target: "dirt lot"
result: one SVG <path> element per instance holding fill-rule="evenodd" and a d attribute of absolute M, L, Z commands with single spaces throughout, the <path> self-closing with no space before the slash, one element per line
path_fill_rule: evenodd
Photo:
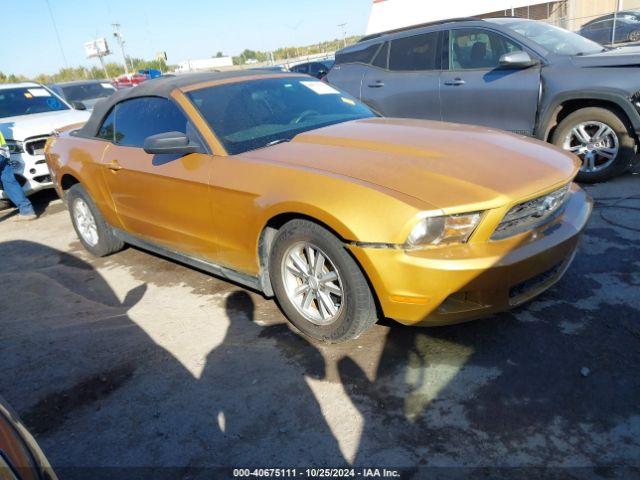
<path fill-rule="evenodd" d="M 3 289 L 0 313 L 0 393 L 20 413 L 63 478 L 138 478 L 144 470 L 83 470 L 79 467 L 173 467 L 177 470 L 156 470 L 152 478 L 214 478 L 206 467 L 338 466 L 465 467 L 469 470 L 441 469 L 432 471 L 450 475 L 477 473 L 484 478 L 514 475 L 520 477 L 631 478 L 640 466 L 640 265 L 640 177 L 631 175 L 587 189 L 596 199 L 596 209 L 573 266 L 557 286 L 521 309 L 470 324 L 436 329 L 407 328 L 384 320 L 355 342 L 331 347 L 307 341 L 290 330 L 274 302 L 201 272 L 132 248 L 102 260 L 90 257 L 79 245 L 62 202 L 47 194 L 37 196 L 43 216 L 35 222 L 13 223 L 9 211 L 0 212 L 0 279 Z M 488 467 L 557 467 L 525 474 L 519 469 L 484 470 Z"/>

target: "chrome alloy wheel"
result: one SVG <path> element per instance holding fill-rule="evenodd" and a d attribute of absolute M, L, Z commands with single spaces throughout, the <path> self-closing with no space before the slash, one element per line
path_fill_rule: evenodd
<path fill-rule="evenodd" d="M 290 247 L 283 257 L 281 269 L 283 282 L 287 296 L 290 301 L 304 318 L 317 325 L 326 326 L 336 321 L 342 310 L 344 303 L 344 291 L 338 270 L 326 254 L 316 246 L 306 242 L 298 242 Z"/>
<path fill-rule="evenodd" d="M 617 135 L 613 129 L 604 123 L 596 121 L 587 121 L 576 125 L 570 132 L 565 139 L 563 144 L 563 148 L 577 155 L 582 161 L 581 171 L 591 173 L 600 171 L 610 166 L 615 160 L 619 150 L 619 141 Z"/>
<path fill-rule="evenodd" d="M 75 198 L 73 205 L 73 213 L 77 228 L 82 238 L 88 245 L 93 246 L 97 245 L 99 238 L 95 219 L 90 209 L 83 199 L 79 198 Z"/>

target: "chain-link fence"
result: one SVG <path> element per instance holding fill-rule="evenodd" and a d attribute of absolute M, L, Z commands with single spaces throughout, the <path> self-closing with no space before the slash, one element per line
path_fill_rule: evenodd
<path fill-rule="evenodd" d="M 586 37 L 603 44 L 640 43 L 640 0 L 563 0 L 487 13 L 481 17 L 510 16 L 544 21 L 552 24 L 581 34 Z"/>

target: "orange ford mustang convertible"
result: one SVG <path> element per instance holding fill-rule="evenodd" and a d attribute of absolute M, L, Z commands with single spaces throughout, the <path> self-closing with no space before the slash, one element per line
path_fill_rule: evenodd
<path fill-rule="evenodd" d="M 66 200 L 75 229 L 83 245 L 96 256 L 109 255 L 130 243 L 276 297 L 287 318 L 306 335 L 335 343 L 357 337 L 382 315 L 409 325 L 441 325 L 469 320 L 522 304 L 554 284 L 568 268 L 591 211 L 591 201 L 572 181 L 580 166 L 577 158 L 538 141 L 488 129 L 427 121 L 381 118 L 354 98 L 308 76 L 254 71 L 186 75 L 151 80 L 129 90 L 121 91 L 96 106 L 87 124 L 55 135 L 46 146 L 47 159 L 58 193 Z"/>

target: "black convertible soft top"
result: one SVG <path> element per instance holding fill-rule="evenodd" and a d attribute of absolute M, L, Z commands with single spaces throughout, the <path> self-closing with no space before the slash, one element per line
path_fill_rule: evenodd
<path fill-rule="evenodd" d="M 239 70 L 223 72 L 212 72 L 183 74 L 172 76 L 163 76 L 143 82 L 134 87 L 120 90 L 109 97 L 97 103 L 90 117 L 83 127 L 76 131 L 75 135 L 86 137 L 96 137 L 103 119 L 115 104 L 121 101 L 134 98 L 152 96 L 168 98 L 171 92 L 177 89 L 204 82 L 250 76 L 257 76 L 275 73 L 273 71 L 257 70 Z"/>

